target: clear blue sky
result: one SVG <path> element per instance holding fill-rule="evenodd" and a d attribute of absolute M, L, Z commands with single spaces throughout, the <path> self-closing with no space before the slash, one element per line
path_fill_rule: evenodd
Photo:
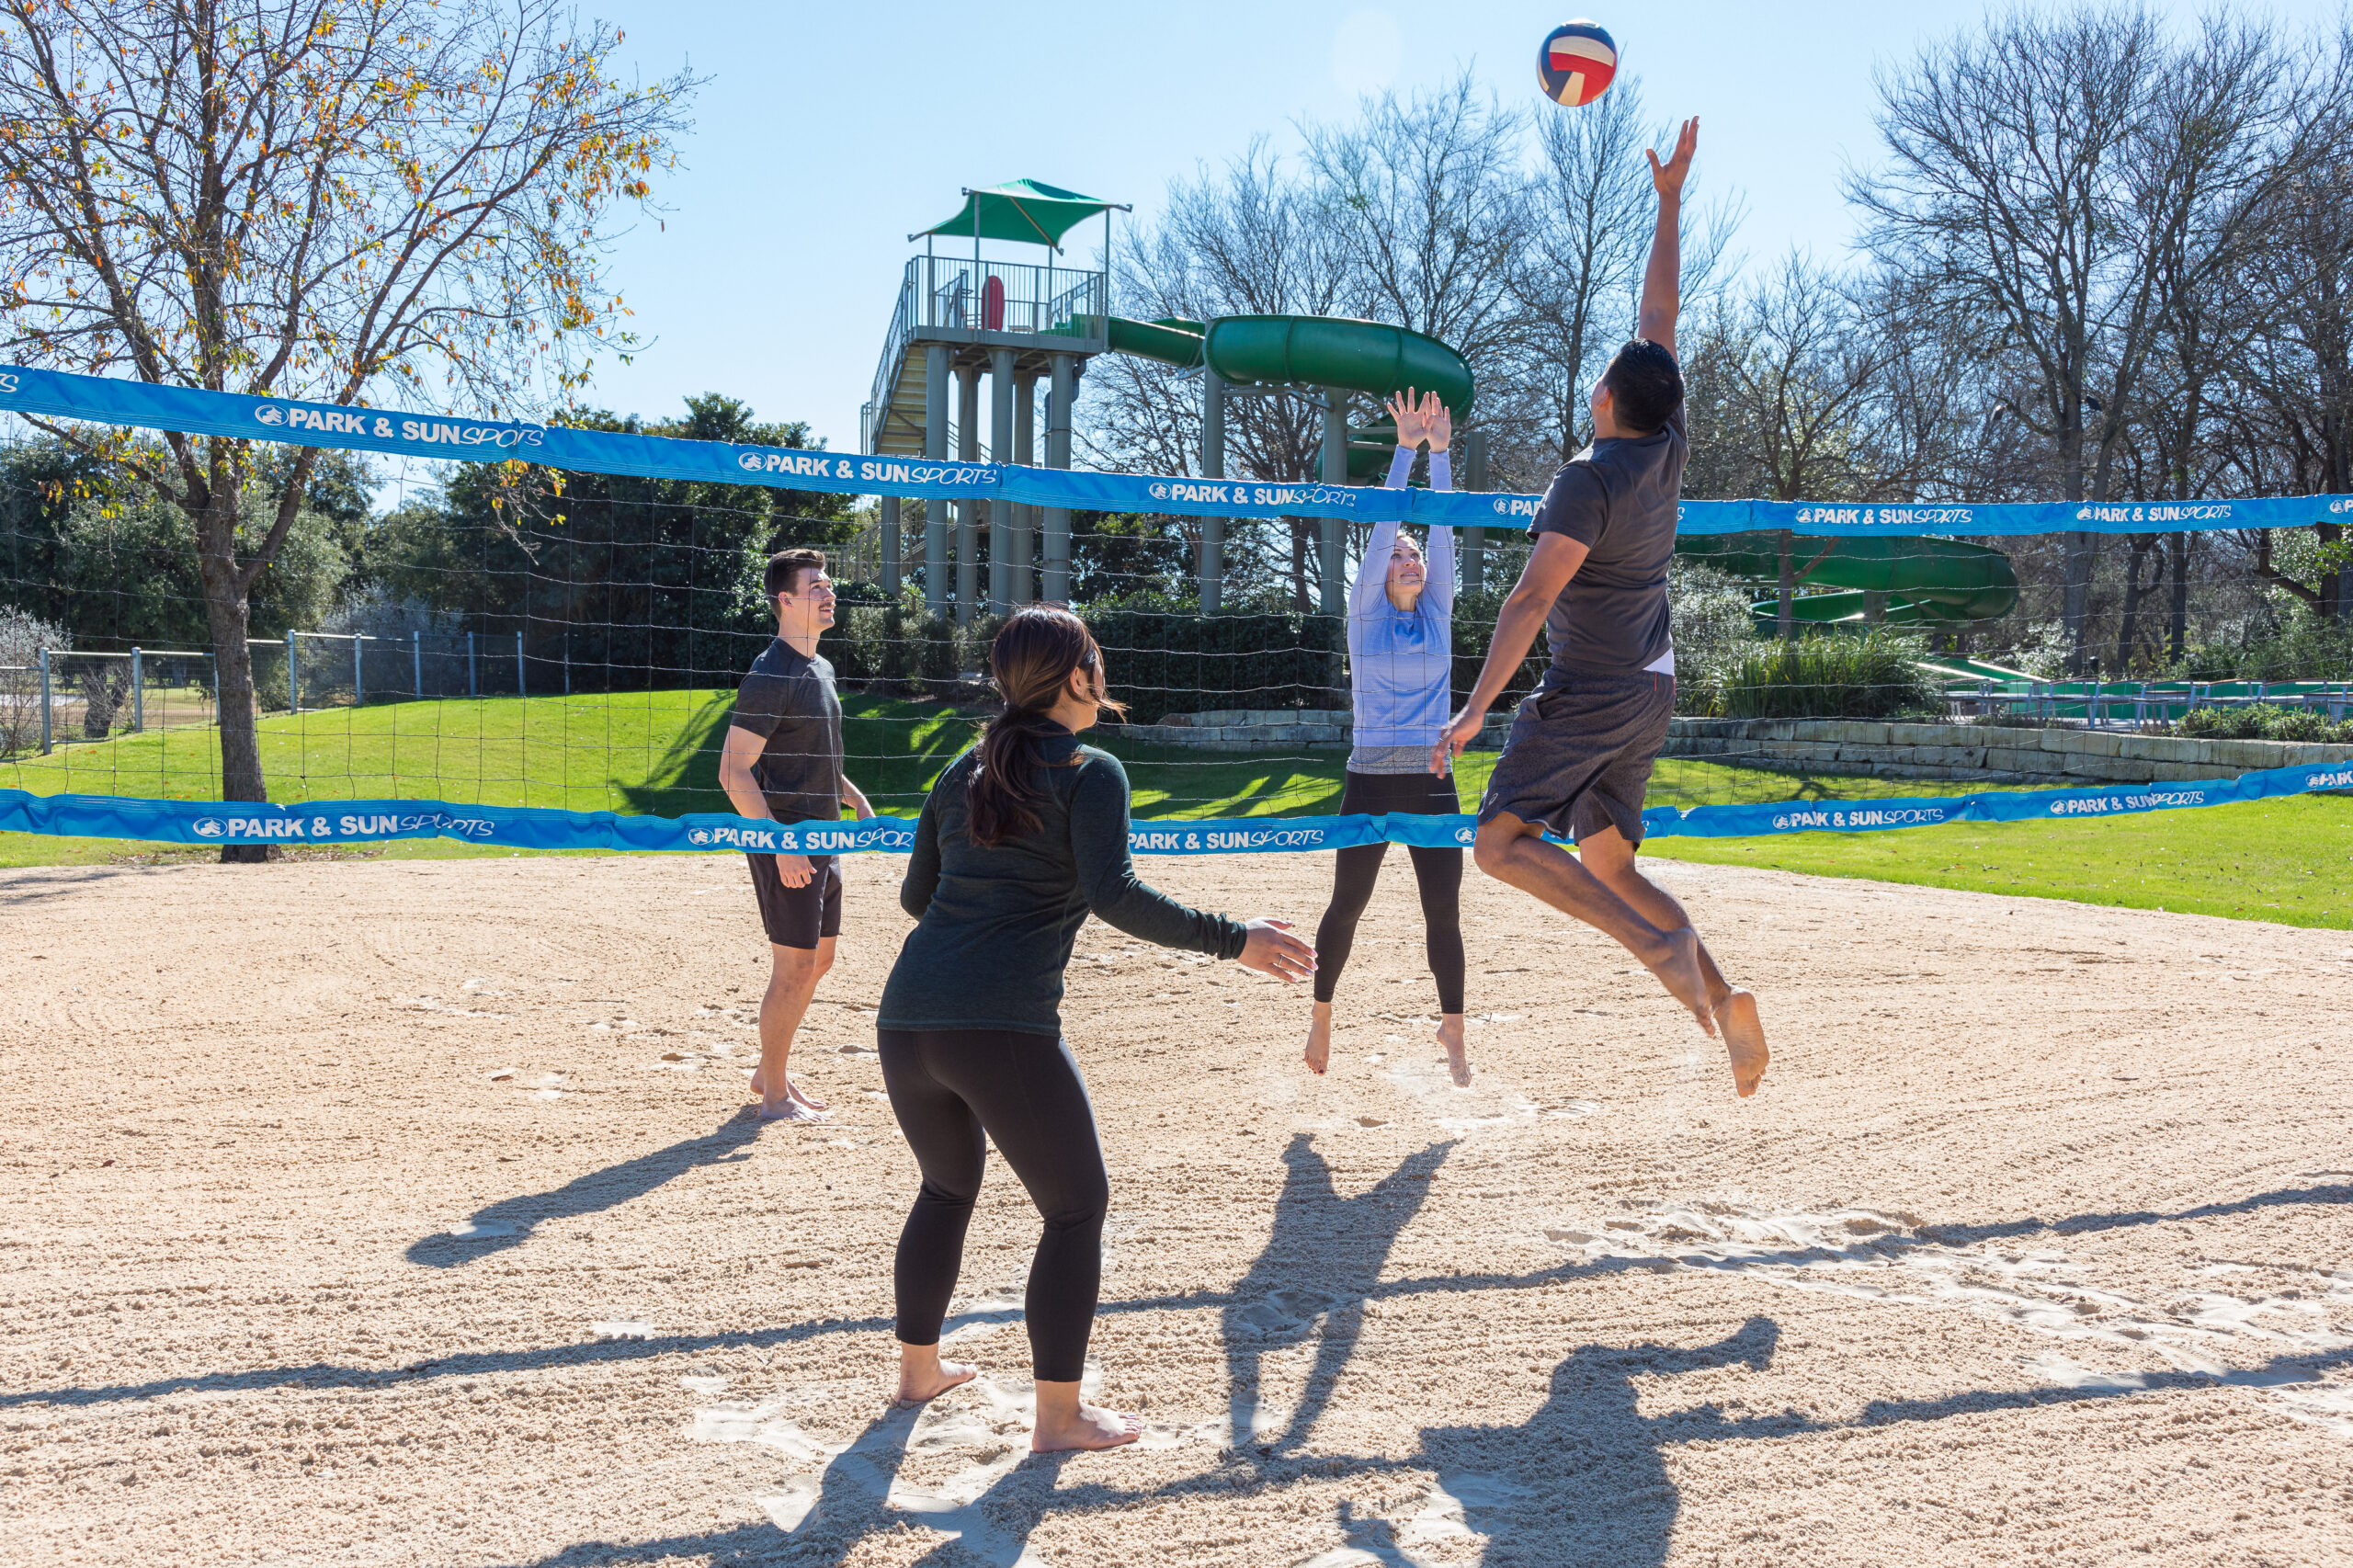
<path fill-rule="evenodd" d="M 1092 1 L 1026 5 L 882 0 L 776 5 L 767 0 L 631 0 L 600 9 L 626 29 L 626 61 L 650 77 L 686 66 L 712 78 L 699 97 L 682 170 L 662 183 L 667 227 L 644 222 L 622 241 L 609 272 L 653 345 L 629 365 L 605 364 L 590 398 L 620 413 L 672 414 L 688 394 L 715 390 L 747 400 L 763 418 L 806 418 L 835 449 L 850 449 L 913 231 L 951 215 L 962 187 L 1028 176 L 1155 211 L 1171 178 L 1227 159 L 1260 132 L 1294 148 L 1297 121 L 1347 116 L 1361 91 L 1436 82 L 1466 62 L 1507 101 L 1554 113 L 1535 89 L 1535 49 L 1566 8 L 1466 0 L 1415 6 L 1297 0 L 1233 0 L 1140 8 Z M 1754 262 L 1801 244 L 1829 258 L 1845 249 L 1854 224 L 1838 191 L 1842 167 L 1874 157 L 1872 71 L 1982 16 L 1975 0 L 1843 0 L 1773 8 L 1731 0 L 1687 0 L 1603 14 L 1654 117 L 1702 115 L 1701 177 L 1711 190 L 1739 187 L 1750 210 L 1738 244 Z M 2294 22 L 2335 17 L 2336 0 L 2283 0 L 2276 13 Z M 1444 16 L 1443 31 L 1420 31 L 1415 15 Z"/>

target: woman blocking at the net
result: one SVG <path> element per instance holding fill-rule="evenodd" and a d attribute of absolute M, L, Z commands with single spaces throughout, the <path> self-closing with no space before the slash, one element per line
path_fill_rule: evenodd
<path fill-rule="evenodd" d="M 1347 632 L 1354 730 L 1339 813 L 1454 815 L 1461 810 L 1452 775 L 1433 776 L 1428 759 L 1451 714 L 1450 622 L 1454 591 L 1453 529 L 1432 527 L 1427 555 L 1391 520 L 1377 524 L 1350 592 Z M 1471 1080 L 1464 1042 L 1465 952 L 1459 915 L 1463 857 L 1461 849 L 1407 846 L 1425 921 L 1427 959 L 1438 993 L 1440 1022 L 1437 1032 L 1454 1084 L 1466 1087 Z M 1304 1062 L 1320 1075 L 1328 1064 L 1335 994 L 1389 846 L 1385 842 L 1337 850 L 1333 895 L 1316 933 L 1317 967 Z M 1430 486 L 1450 490 L 1450 415 L 1436 392 L 1415 399 L 1410 389 L 1389 403 L 1399 438 L 1386 486 L 1404 488 L 1422 441 L 1430 447 Z"/>
<path fill-rule="evenodd" d="M 1102 653 L 1082 621 L 1066 610 L 1038 605 L 1017 611 L 994 639 L 990 664 L 1002 705 L 978 744 L 940 775 L 921 812 L 901 902 L 918 921 L 894 964 L 879 1006 L 880 1060 L 893 1111 L 921 1169 L 921 1187 L 898 1244 L 894 1275 L 901 1401 L 926 1401 L 975 1376 L 976 1367 L 941 1360 L 938 1346 L 992 1141 L 1039 1209 L 1044 1223 L 1028 1282 L 1026 1313 L 1037 1396 L 1033 1451 L 1117 1447 L 1141 1435 L 1134 1418 L 1081 1402 L 1080 1384 L 1097 1299 L 1108 1176 L 1086 1089 L 1062 1028 L 1060 1005 L 1076 932 L 1089 915 L 1146 942 L 1215 955 L 1290 982 L 1313 973 L 1313 952 L 1280 921 L 1239 921 L 1183 906 L 1141 881 L 1129 857 L 1129 786 L 1120 762 L 1077 739 L 1108 703 Z"/>

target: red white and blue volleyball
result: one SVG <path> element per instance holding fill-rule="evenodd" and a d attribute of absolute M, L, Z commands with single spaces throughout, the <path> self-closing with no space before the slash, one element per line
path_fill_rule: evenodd
<path fill-rule="evenodd" d="M 1581 107 L 1596 99 L 1609 87 L 1618 65 L 1618 49 L 1608 32 L 1595 21 L 1581 19 L 1568 22 L 1553 29 L 1545 39 L 1540 53 L 1540 75 L 1546 96 L 1564 107 Z"/>

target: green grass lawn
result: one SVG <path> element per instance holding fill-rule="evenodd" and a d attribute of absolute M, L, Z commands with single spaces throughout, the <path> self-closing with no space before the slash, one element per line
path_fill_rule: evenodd
<path fill-rule="evenodd" d="M 1960 825 L 1876 834 L 1803 834 L 1745 839 L 1659 838 L 1654 851 L 1668 858 L 2340 927 L 2353 926 L 2353 798 L 2311 797 L 2108 820 Z M 394 703 L 271 716 L 260 725 L 264 766 L 274 801 L 399 798 L 665 814 L 727 809 L 717 785 L 717 755 L 733 696 L 731 689 Z M 1283 761 L 1131 742 L 1108 727 L 1089 733 L 1128 765 L 1139 818 L 1330 814 L 1339 806 L 1344 757 L 1336 749 Z M 191 726 L 61 747 L 49 756 L 0 761 L 0 788 L 167 799 L 218 798 L 218 733 Z M 883 811 L 912 815 L 936 776 L 971 740 L 973 719 L 948 705 L 852 695 L 844 701 L 850 774 Z M 1916 781 L 1784 774 L 1687 759 L 1663 759 L 1654 778 L 1650 804 L 1929 796 L 1962 789 Z M 0 834 L 0 867 L 210 857 L 211 848 Z M 302 854 L 419 858 L 511 853 L 429 839 Z M 1496 754 L 1470 753 L 1458 764 L 1459 789 L 1467 808 L 1483 788 Z"/>

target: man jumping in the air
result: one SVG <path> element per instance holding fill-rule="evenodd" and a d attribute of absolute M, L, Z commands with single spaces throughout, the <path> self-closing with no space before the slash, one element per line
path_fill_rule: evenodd
<path fill-rule="evenodd" d="M 1480 733 L 1487 712 L 1544 626 L 1553 658 L 1536 691 L 1521 704 L 1479 810 L 1473 858 L 1483 870 L 1610 935 L 1638 958 L 1709 1033 L 1725 1040 L 1739 1096 L 1753 1095 L 1769 1060 L 1754 995 L 1727 983 L 1678 902 L 1637 869 L 1643 796 L 1673 710 L 1675 687 L 1667 585 L 1688 443 L 1675 334 L 1679 301 L 1679 204 L 1697 143 L 1697 119 L 1685 122 L 1668 162 L 1649 155 L 1660 204 L 1634 339 L 1619 351 L 1589 397 L 1596 440 L 1556 472 L 1529 531 L 1536 549 L 1500 614 L 1480 678 L 1465 707 L 1442 733 L 1430 763 L 1435 774 Z M 1546 829 L 1575 840 L 1574 857 L 1542 838 Z"/>
<path fill-rule="evenodd" d="M 845 777 L 842 718 L 831 665 L 816 652 L 820 635 L 835 621 L 835 595 L 822 551 L 797 548 L 774 554 L 765 565 L 764 590 L 778 616 L 778 638 L 755 661 L 739 689 L 720 761 L 720 782 L 738 815 L 789 824 L 808 821 L 837 822 L 845 803 L 861 819 L 874 814 L 865 796 Z M 791 1044 L 818 983 L 833 964 L 842 915 L 843 881 L 836 857 L 748 853 L 751 878 L 772 956 L 771 976 L 758 1015 L 762 1063 L 750 1081 L 764 1119 L 819 1119 L 825 1106 L 805 1095 L 786 1071 Z"/>

